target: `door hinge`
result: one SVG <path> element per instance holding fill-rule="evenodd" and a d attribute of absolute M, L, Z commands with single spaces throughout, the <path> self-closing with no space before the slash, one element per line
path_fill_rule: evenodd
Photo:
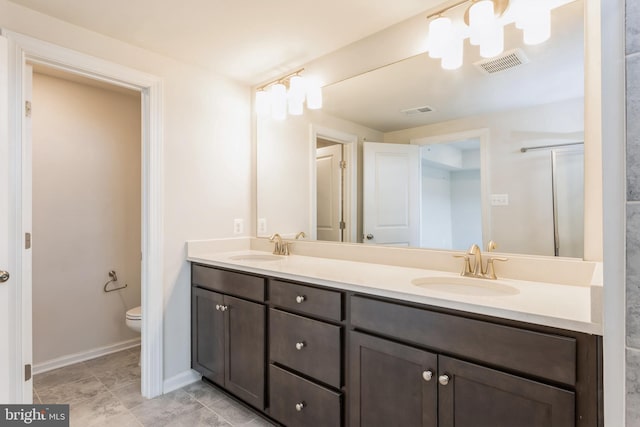
<path fill-rule="evenodd" d="M 25 367 L 25 382 L 30 380 L 32 376 L 32 365 L 30 364 L 26 364 Z"/>
<path fill-rule="evenodd" d="M 32 108 L 32 104 L 31 101 L 25 101 L 25 116 L 27 117 L 31 117 Z"/>
<path fill-rule="evenodd" d="M 30 249 L 32 244 L 31 242 L 32 240 L 31 233 L 25 233 L 25 249 Z"/>
<path fill-rule="evenodd" d="M 347 164 L 345 160 L 341 160 L 339 164 L 341 169 L 346 169 Z"/>
<path fill-rule="evenodd" d="M 339 229 L 343 230 L 346 229 L 346 223 L 344 221 L 340 221 L 339 225 Z"/>

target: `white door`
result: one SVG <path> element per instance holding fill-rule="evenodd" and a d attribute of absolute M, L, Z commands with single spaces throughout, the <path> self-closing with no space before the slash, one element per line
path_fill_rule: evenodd
<path fill-rule="evenodd" d="M 342 220 L 343 204 L 342 171 L 341 167 L 342 155 L 342 144 L 337 144 L 317 149 L 316 159 L 317 195 L 317 240 L 343 242 L 342 230 L 340 226 Z"/>
<path fill-rule="evenodd" d="M 9 260 L 9 247 L 10 243 L 9 226 L 9 168 L 8 99 L 8 43 L 6 38 L 0 36 L 0 273 L 0 402 L 4 403 L 13 402 L 13 373 L 12 366 L 14 361 L 13 357 L 15 349 L 11 335 L 14 311 L 10 302 L 13 295 L 12 286 L 15 286 L 15 280 L 10 278 L 6 281 L 6 274 L 16 274 L 10 270 Z"/>
<path fill-rule="evenodd" d="M 363 147 L 363 223 L 364 243 L 400 246 L 419 246 L 420 240 L 420 225 L 419 221 L 420 213 L 420 150 L 418 145 L 378 143 L 364 142 Z"/>

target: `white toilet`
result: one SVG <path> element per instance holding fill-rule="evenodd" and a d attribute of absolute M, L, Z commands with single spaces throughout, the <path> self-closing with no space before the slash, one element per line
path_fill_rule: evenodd
<path fill-rule="evenodd" d="M 141 331 L 142 316 L 141 313 L 141 306 L 139 306 L 126 311 L 126 323 L 129 328 L 140 333 Z"/>

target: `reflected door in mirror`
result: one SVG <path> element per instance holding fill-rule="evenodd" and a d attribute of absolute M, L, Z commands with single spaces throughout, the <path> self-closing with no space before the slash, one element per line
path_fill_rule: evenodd
<path fill-rule="evenodd" d="M 342 167 L 343 149 L 342 144 L 334 144 L 323 147 L 317 148 L 316 154 L 317 204 L 317 240 L 343 242 L 343 171 Z"/>
<path fill-rule="evenodd" d="M 393 144 L 365 142 L 363 146 L 363 226 L 365 238 L 362 242 L 396 246 L 419 246 L 420 212 L 420 181 L 420 150 L 418 146 L 405 144 Z"/>

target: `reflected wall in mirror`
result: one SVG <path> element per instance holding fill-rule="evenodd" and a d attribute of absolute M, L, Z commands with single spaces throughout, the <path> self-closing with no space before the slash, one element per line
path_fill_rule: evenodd
<path fill-rule="evenodd" d="M 325 103 L 322 111 L 308 111 L 302 116 L 290 116 L 287 120 L 257 119 L 257 198 L 258 236 L 265 236 L 275 232 L 291 237 L 301 230 L 314 239 L 465 250 L 471 243 L 499 242 L 498 251 L 539 255 L 582 257 L 582 211 L 584 163 L 574 146 L 550 147 L 555 145 L 584 142 L 584 36 L 583 1 L 574 1 L 552 11 L 552 39 L 539 46 L 523 46 L 521 32 L 512 25 L 505 27 L 505 57 L 518 58 L 523 63 L 490 75 L 480 70 L 478 48 L 465 43 L 464 67 L 454 71 L 441 70 L 439 62 L 423 54 L 323 87 Z M 400 168 L 399 154 L 383 159 L 379 153 L 372 156 L 362 147 L 370 142 L 406 148 L 411 146 L 417 154 L 417 187 L 407 183 L 412 172 Z M 407 228 L 405 237 L 388 237 L 389 230 Z M 376 175 L 376 160 L 394 179 Z M 391 200 L 371 202 L 371 197 L 386 194 Z M 347 169 L 341 169 L 337 159 L 339 151 Z M 522 147 L 547 147 L 522 152 Z M 326 146 L 333 147 L 335 153 L 328 156 Z"/>

